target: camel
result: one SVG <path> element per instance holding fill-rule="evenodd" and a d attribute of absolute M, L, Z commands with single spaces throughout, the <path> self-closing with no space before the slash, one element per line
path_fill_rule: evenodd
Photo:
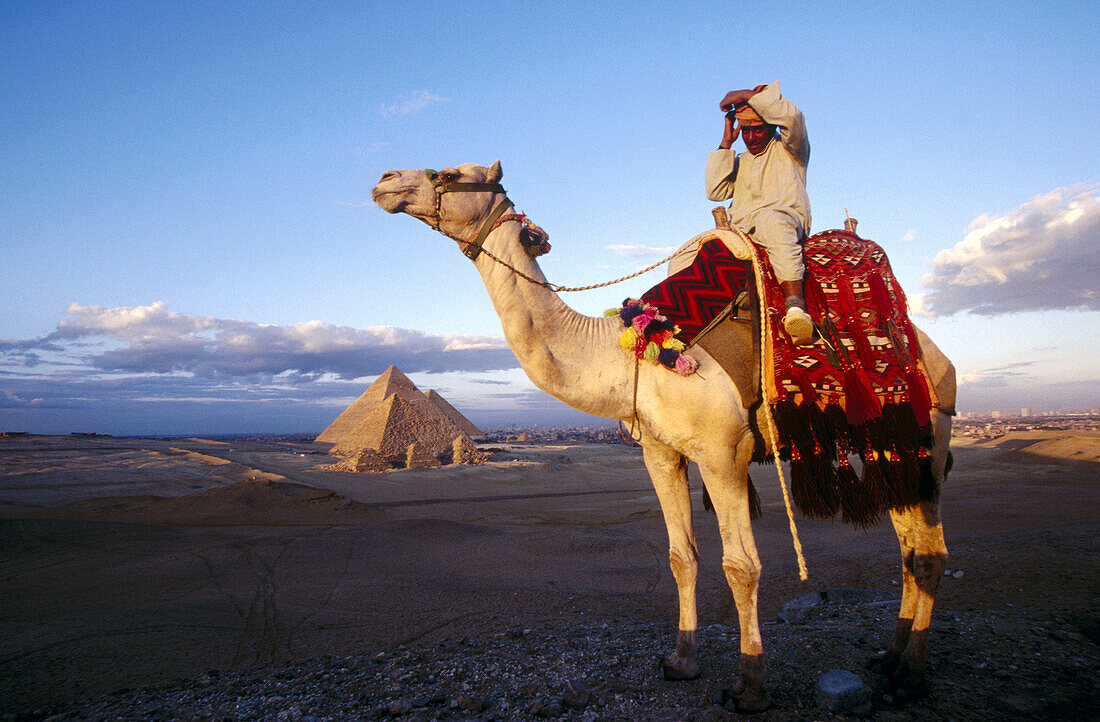
<path fill-rule="evenodd" d="M 670 564 L 679 595 L 679 621 L 674 651 L 659 664 L 667 680 L 695 679 L 700 673 L 696 661 L 698 623 L 696 606 L 697 550 L 687 472 L 689 459 L 697 464 L 717 516 L 723 550 L 722 565 L 736 604 L 740 629 L 739 673 L 728 694 L 740 712 L 760 711 L 771 704 L 765 688 L 765 659 L 756 606 L 762 567 L 751 528 L 748 468 L 754 444 L 749 422 L 750 414 L 733 379 L 700 347 L 690 351 L 700 363 L 698 373 L 683 377 L 658 365 L 640 364 L 618 345 L 622 325 L 618 318 L 589 317 L 571 310 L 550 287 L 538 265 L 521 244 L 521 222 L 492 222 L 511 204 L 500 184 L 502 172 L 499 160 L 488 167 L 468 163 L 441 170 L 393 170 L 385 172 L 372 192 L 372 200 L 389 213 L 406 212 L 456 241 L 474 263 L 501 321 L 505 338 L 528 377 L 537 387 L 579 411 L 634 425 L 668 532 Z M 903 595 L 896 633 L 886 652 L 871 663 L 887 676 L 886 690 L 914 696 L 925 693 L 926 642 L 936 589 L 948 558 L 936 499 L 889 512 L 901 546 Z M 951 415 L 933 408 L 934 445 L 932 471 L 938 487 L 946 475 Z M 942 360 L 941 380 L 954 401 L 954 370 L 926 336 L 921 335 L 922 352 Z"/>

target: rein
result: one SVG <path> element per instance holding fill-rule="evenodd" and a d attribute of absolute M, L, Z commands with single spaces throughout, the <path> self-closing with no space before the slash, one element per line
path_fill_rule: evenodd
<path fill-rule="evenodd" d="M 513 203 L 506 197 L 497 205 L 481 227 L 476 237 L 472 240 L 458 238 L 441 229 L 443 195 L 452 192 L 482 192 L 507 193 L 500 183 L 458 182 L 442 182 L 435 170 L 425 169 L 425 173 L 436 189 L 436 210 L 434 224 L 429 224 L 433 229 L 459 243 L 465 256 L 474 261 L 483 253 L 497 263 L 508 269 L 514 274 L 533 284 L 543 287 L 555 292 L 573 292 L 591 290 L 616 284 L 644 274 L 666 263 L 679 253 L 681 249 L 652 264 L 633 273 L 610 281 L 579 287 L 566 287 L 533 278 L 493 254 L 483 247 L 483 243 L 490 233 L 496 228 L 507 209 L 513 207 Z"/>

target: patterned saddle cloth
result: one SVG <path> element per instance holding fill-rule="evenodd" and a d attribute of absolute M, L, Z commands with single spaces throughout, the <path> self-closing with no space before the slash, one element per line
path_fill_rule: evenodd
<path fill-rule="evenodd" d="M 680 328 L 678 337 L 689 345 L 707 329 L 745 291 L 749 291 L 753 285 L 752 261 L 737 259 L 719 239 L 702 242 L 694 262 L 686 268 L 669 276 L 641 296 L 641 300 L 656 307 Z"/>
<path fill-rule="evenodd" d="M 860 526 L 872 525 L 886 509 L 914 504 L 935 494 L 930 465 L 932 389 L 920 359 L 918 341 L 908 317 L 905 295 L 891 270 L 885 252 L 873 242 L 846 231 L 834 230 L 813 235 L 804 242 L 806 302 L 819 333 L 812 346 L 796 347 L 781 327 L 786 302 L 764 249 L 752 243 L 753 264 L 736 259 L 720 241 L 703 242 L 694 263 L 653 287 L 641 297 L 679 325 L 685 343 L 701 343 L 715 326 L 714 321 L 742 291 L 760 289 L 756 302 L 765 331 L 762 335 L 760 384 L 764 399 L 770 407 L 784 456 L 791 461 L 792 497 L 802 513 L 812 518 L 831 518 L 841 511 L 844 521 Z M 863 464 L 862 476 L 857 479 L 848 455 L 860 456 Z M 754 460 L 764 461 L 762 443 Z"/>

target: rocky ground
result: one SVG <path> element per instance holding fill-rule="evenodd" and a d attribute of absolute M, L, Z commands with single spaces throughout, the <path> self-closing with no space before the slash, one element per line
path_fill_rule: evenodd
<path fill-rule="evenodd" d="M 5 716 L 9 720 L 38 719 L 252 720 L 457 719 L 503 720 L 549 718 L 600 720 L 720 720 L 738 716 L 721 705 L 722 691 L 735 677 L 737 629 L 715 624 L 700 630 L 702 678 L 689 682 L 665 683 L 657 672 L 657 652 L 667 649 L 674 633 L 673 625 L 619 621 L 578 629 L 546 623 L 512 628 L 489 637 L 469 637 L 351 657 L 330 656 L 278 667 L 224 672 L 213 670 L 200 678 L 118 693 L 84 702 Z M 938 613 L 928 668 L 934 691 L 925 699 L 893 705 L 874 689 L 871 706 L 848 714 L 876 720 L 953 719 L 1095 719 L 1100 713 L 1100 655 L 1096 642 L 1062 619 L 1034 619 L 1008 613 Z M 854 670 L 871 689 L 881 681 L 859 663 L 875 654 L 896 612 L 891 604 L 866 605 L 824 604 L 805 612 L 795 623 L 769 622 L 763 629 L 770 651 L 768 680 L 773 708 L 754 717 L 761 720 L 839 719 L 818 694 L 817 681 L 830 669 Z"/>
<path fill-rule="evenodd" d="M 179 720 L 523 719 L 696 720 L 735 717 L 720 702 L 737 677 L 738 620 L 720 562 L 720 541 L 714 518 L 702 513 L 699 485 L 693 486 L 699 547 L 700 680 L 663 682 L 656 661 L 671 651 L 677 609 L 665 530 L 636 449 L 602 445 L 505 446 L 487 465 L 360 475 L 318 469 L 328 459 L 304 445 L 183 440 L 161 441 L 37 437 L 0 443 L 0 719 Z M 1100 498 L 1095 487 L 1099 441 L 1056 434 L 958 446 L 942 505 L 951 558 L 939 589 L 929 644 L 930 696 L 898 705 L 875 690 L 879 680 L 863 666 L 892 636 L 898 592 L 897 542 L 888 522 L 862 532 L 826 522 L 798 522 L 811 580 L 798 582 L 786 517 L 771 469 L 753 468 L 765 512 L 753 531 L 765 566 L 759 602 L 773 706 L 757 719 L 835 719 L 836 707 L 817 690 L 830 671 L 862 680 L 869 701 L 842 713 L 877 720 L 1100 719 L 1100 616 Z M 822 602 L 794 608 L 794 599 Z"/>

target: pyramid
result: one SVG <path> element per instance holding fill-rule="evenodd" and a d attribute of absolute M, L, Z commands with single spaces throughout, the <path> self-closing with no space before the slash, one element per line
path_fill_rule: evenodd
<path fill-rule="evenodd" d="M 485 435 L 482 432 L 439 394 L 433 390 L 428 390 L 425 394 L 426 399 L 436 406 L 454 423 L 470 437 L 481 437 Z"/>
<path fill-rule="evenodd" d="M 447 419 L 432 415 L 432 410 L 426 400 L 407 401 L 396 393 L 388 397 L 363 421 L 343 437 L 328 453 L 335 455 L 351 455 L 370 448 L 387 457 L 405 454 L 410 443 L 417 442 L 425 449 L 437 453 L 451 446 L 454 438 L 466 435 L 454 424 Z"/>
<path fill-rule="evenodd" d="M 342 437 L 357 426 L 375 410 L 387 397 L 396 394 L 406 399 L 413 397 L 424 398 L 415 385 L 395 366 L 391 365 L 367 389 L 361 396 L 346 409 L 315 439 L 319 442 L 338 443 Z"/>
<path fill-rule="evenodd" d="M 482 433 L 438 394 L 433 391 L 424 395 L 396 366 L 390 366 L 368 389 L 319 435 L 316 440 L 334 444 L 328 454 L 350 457 L 370 450 L 386 458 L 404 456 L 409 446 L 415 442 L 427 454 L 437 454 L 452 447 L 455 440 L 461 438 L 469 442 L 468 429 L 478 436 Z"/>

